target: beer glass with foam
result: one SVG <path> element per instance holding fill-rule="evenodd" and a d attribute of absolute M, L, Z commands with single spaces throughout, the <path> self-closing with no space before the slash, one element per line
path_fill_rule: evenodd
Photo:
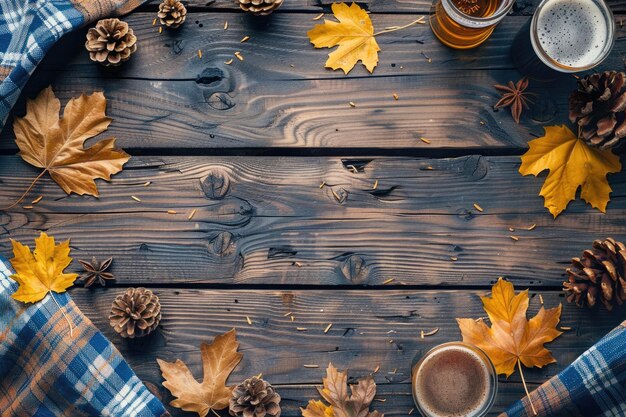
<path fill-rule="evenodd" d="M 615 22 L 611 11 L 603 0 L 543 0 L 532 17 L 516 36 L 511 51 L 513 61 L 520 71 L 527 75 L 540 77 L 560 73 L 571 73 L 588 70 L 600 64 L 609 54 L 614 44 L 615 32 Z"/>

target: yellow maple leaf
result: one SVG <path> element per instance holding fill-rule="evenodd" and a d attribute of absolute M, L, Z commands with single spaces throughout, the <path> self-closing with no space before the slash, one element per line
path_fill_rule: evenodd
<path fill-rule="evenodd" d="M 32 253 L 30 248 L 12 239 L 14 257 L 10 261 L 16 273 L 11 276 L 19 285 L 18 289 L 11 296 L 16 300 L 28 303 L 40 301 L 50 292 L 62 293 L 73 284 L 78 274 L 64 272 L 71 262 L 69 240 L 56 245 L 54 238 L 42 232 L 39 237 L 35 239 L 35 249 Z"/>
<path fill-rule="evenodd" d="M 621 168 L 619 157 L 614 154 L 609 150 L 602 151 L 591 147 L 575 136 L 570 129 L 564 125 L 545 127 L 545 136 L 529 141 L 529 150 L 521 157 L 522 163 L 518 171 L 523 175 L 537 175 L 546 169 L 550 171 L 539 194 L 545 198 L 545 206 L 555 218 L 565 209 L 569 202 L 575 199 L 578 188 L 582 189 L 579 197 L 605 213 L 611 189 L 606 178 L 606 174 L 619 172 Z"/>
<path fill-rule="evenodd" d="M 194 411 L 201 417 L 205 417 L 211 410 L 220 410 L 229 406 L 229 402 L 233 387 L 226 386 L 227 378 L 241 360 L 244 355 L 236 351 L 239 345 L 236 339 L 236 330 L 232 329 L 226 333 L 216 336 L 211 344 L 202 343 L 200 347 L 203 365 L 204 375 L 202 383 L 197 382 L 188 367 L 179 359 L 172 363 L 159 359 L 157 361 L 164 379 L 163 386 L 167 388 L 176 399 L 170 402 L 172 406 L 180 408 L 185 411 Z"/>
<path fill-rule="evenodd" d="M 491 297 L 481 297 L 483 305 L 491 323 L 489 328 L 482 319 L 458 318 L 457 321 L 461 330 L 464 342 L 472 344 L 480 348 L 488 355 L 495 367 L 498 374 L 504 374 L 508 377 L 514 372 L 515 368 L 520 362 L 527 367 L 542 367 L 550 363 L 556 362 L 551 353 L 543 345 L 552 341 L 562 333 L 556 329 L 561 313 L 561 305 L 550 309 L 541 308 L 537 314 L 531 319 L 527 321 L 526 314 L 529 303 L 528 290 L 515 294 L 513 284 L 500 278 L 493 287 Z"/>
<path fill-rule="evenodd" d="M 333 14 L 339 22 L 330 21 L 325 19 L 324 24 L 317 25 L 306 33 L 310 40 L 316 48 L 330 48 L 340 46 L 330 54 L 325 66 L 334 70 L 341 69 L 347 74 L 356 64 L 360 60 L 371 74 L 378 63 L 378 52 L 380 48 L 374 37 L 374 28 L 369 16 L 361 7 L 354 3 L 349 6 L 344 3 L 333 3 L 332 8 Z"/>

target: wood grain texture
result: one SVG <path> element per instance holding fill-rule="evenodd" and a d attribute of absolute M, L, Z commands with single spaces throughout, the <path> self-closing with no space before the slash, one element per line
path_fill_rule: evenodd
<path fill-rule="evenodd" d="M 305 405 L 308 398 L 316 398 L 312 384 L 320 384 L 324 368 L 331 360 L 339 369 L 348 369 L 351 377 L 356 378 L 370 373 L 380 364 L 380 370 L 374 376 L 379 388 L 377 398 L 387 401 L 373 403 L 376 408 L 388 415 L 406 415 L 413 406 L 410 394 L 410 368 L 417 358 L 437 344 L 461 339 L 455 317 L 480 317 L 485 315 L 479 298 L 486 291 L 400 291 L 396 290 L 376 291 L 302 291 L 286 290 L 264 291 L 231 291 L 167 289 L 153 288 L 162 303 L 163 318 L 158 332 L 142 340 L 128 341 L 120 339 L 109 326 L 106 318 L 114 298 L 123 289 L 87 290 L 78 288 L 70 291 L 73 299 L 92 321 L 114 342 L 140 378 L 158 386 L 161 380 L 156 362 L 156 357 L 171 361 L 181 358 L 198 377 L 201 367 L 198 345 L 236 326 L 244 358 L 231 377 L 232 383 L 260 373 L 279 388 L 281 394 L 286 394 L 284 404 L 286 416 L 299 416 L 297 407 Z M 573 328 L 548 346 L 559 362 L 540 369 L 527 370 L 524 375 L 533 385 L 542 382 L 558 372 L 623 319 L 621 312 L 591 311 L 565 305 L 563 311 L 561 324 Z M 507 380 L 500 378 L 501 388 L 495 412 L 524 394 L 517 372 Z M 541 292 L 547 308 L 564 301 L 559 292 Z M 540 306 L 539 298 L 533 291 L 529 312 L 533 315 Z M 440 328 L 435 335 L 421 339 L 419 331 Z M 309 364 L 320 365 L 317 369 L 304 368 Z M 324 330 L 329 323 L 334 324 L 326 334 Z M 297 331 L 296 327 L 304 327 L 307 331 Z M 247 325 L 246 316 L 254 323 Z"/>
<path fill-rule="evenodd" d="M 424 0 L 362 0 L 357 3 L 372 13 L 426 13 L 430 11 L 432 1 Z M 328 12 L 331 4 L 337 2 L 333 0 L 291 0 L 285 2 L 276 13 L 281 13 L 298 11 L 321 12 Z M 191 10 L 223 11 L 230 10 L 237 10 L 237 2 L 233 0 L 190 0 L 185 2 Z M 523 1 L 517 1 L 513 8 L 512 14 L 531 15 L 541 0 L 525 0 Z M 614 12 L 619 11 L 626 11 L 626 6 L 622 0 L 608 0 L 607 2 Z M 150 0 L 141 10 L 148 10 L 155 9 L 161 0 Z"/>
<path fill-rule="evenodd" d="M 531 136 L 542 134 L 541 125 L 567 122 L 567 96 L 575 86 L 575 78 L 567 76 L 560 82 L 534 85 L 534 90 L 542 92 L 534 109 L 525 116 L 521 125 L 515 125 L 507 110 L 495 112 L 492 107 L 499 97 L 492 85 L 521 77 L 510 61 L 510 49 L 513 38 L 527 17 L 508 17 L 485 45 L 471 51 L 455 51 L 444 47 L 434 39 L 428 26 L 424 25 L 381 36 L 380 63 L 372 76 L 359 64 L 348 76 L 322 68 L 328 51 L 312 49 L 305 32 L 315 24 L 308 14 L 281 14 L 270 20 L 259 23 L 240 13 L 195 13 L 180 31 L 159 33 L 152 24 L 153 14 L 136 12 L 127 18 L 138 37 L 138 52 L 128 64 L 113 70 L 101 68 L 90 61 L 83 47 L 85 33 L 78 33 L 61 41 L 33 77 L 16 108 L 18 116 L 24 113 L 24 99 L 51 83 L 63 102 L 83 92 L 103 90 L 109 101 L 108 113 L 114 120 L 109 130 L 123 147 L 138 149 L 206 148 L 214 151 L 225 148 L 353 149 L 360 148 L 406 149 L 431 155 L 436 150 L 462 149 L 477 152 L 522 152 Z M 599 69 L 620 69 L 624 67 L 626 29 L 620 28 L 615 50 Z M 380 28 L 412 20 L 408 16 L 383 14 L 374 16 L 376 26 Z M 10 123 L 0 137 L 0 150 L 16 150 Z M 245 60 L 226 65 L 235 51 L 241 51 Z M 420 136 L 432 140 L 428 147 L 419 140 Z M 238 43 L 244 35 L 252 36 L 248 43 Z M 224 20 L 229 20 L 229 30 L 223 31 Z M 203 50 L 203 59 L 198 59 L 197 50 Z M 393 100 L 393 92 L 399 93 L 399 100 Z"/>
<path fill-rule="evenodd" d="M 74 258 L 115 257 L 113 270 L 122 284 L 160 284 L 341 285 L 381 285 L 391 278 L 395 280 L 387 285 L 487 285 L 498 276 L 505 275 L 521 284 L 536 286 L 560 286 L 568 260 L 590 246 L 592 240 L 609 236 L 625 239 L 626 173 L 609 176 L 614 191 L 606 215 L 577 200 L 554 221 L 538 195 L 544 178 L 523 177 L 518 173 L 519 157 L 465 157 L 449 159 L 392 158 L 158 157 L 137 157 L 109 184 L 100 181 L 101 199 L 65 195 L 48 177 L 36 185 L 27 202 L 42 194 L 45 198 L 32 208 L 0 212 L 0 253 L 10 255 L 9 237 L 28 243 L 43 229 L 60 239 L 71 238 Z M 37 173 L 16 157 L 0 157 L 0 205 L 5 206 L 16 199 Z M 475 202 L 483 208 L 482 214 L 473 207 Z M 534 231 L 525 230 L 535 223 Z M 196 209 L 191 221 L 187 218 Z"/>

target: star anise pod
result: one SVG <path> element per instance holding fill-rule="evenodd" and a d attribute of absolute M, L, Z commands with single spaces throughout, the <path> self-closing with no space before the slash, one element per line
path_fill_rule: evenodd
<path fill-rule="evenodd" d="M 94 256 L 91 262 L 80 260 L 78 261 L 83 267 L 85 271 L 80 277 L 83 282 L 85 287 L 89 287 L 97 281 L 104 287 L 107 280 L 116 280 L 113 274 L 105 271 L 112 265 L 113 257 L 109 258 L 102 262 L 98 262 Z"/>
<path fill-rule="evenodd" d="M 493 85 L 499 91 L 502 96 L 500 100 L 494 105 L 494 108 L 510 107 L 511 114 L 516 123 L 519 123 L 522 112 L 524 108 L 529 109 L 529 103 L 534 103 L 527 97 L 532 94 L 525 91 L 528 86 L 528 81 L 527 77 L 524 77 L 515 84 L 510 80 L 507 85 Z"/>

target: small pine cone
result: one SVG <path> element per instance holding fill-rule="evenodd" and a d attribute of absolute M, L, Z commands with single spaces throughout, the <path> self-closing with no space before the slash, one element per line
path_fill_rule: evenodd
<path fill-rule="evenodd" d="M 282 5 L 283 0 L 238 0 L 241 9 L 247 12 L 253 13 L 255 15 L 269 15 L 276 9 Z"/>
<path fill-rule="evenodd" d="M 187 11 L 185 7 L 181 1 L 175 0 L 164 0 L 159 6 L 159 10 L 157 15 L 159 19 L 161 24 L 166 26 L 170 28 L 177 28 L 185 22 Z"/>
<path fill-rule="evenodd" d="M 279 417 L 281 413 L 280 403 L 281 399 L 280 395 L 276 393 L 272 385 L 262 379 L 255 376 L 246 380 L 241 384 L 234 388 L 230 399 L 229 410 L 230 415 L 234 417 Z"/>
<path fill-rule="evenodd" d="M 574 302 L 580 306 L 594 307 L 598 300 L 610 311 L 614 305 L 621 305 L 626 299 L 626 245 L 611 238 L 594 241 L 592 249 L 583 251 L 582 258 L 572 258 L 572 267 L 566 270 L 570 280 L 563 283 L 566 296 L 569 302 Z"/>
<path fill-rule="evenodd" d="M 129 59 L 132 54 L 136 51 L 137 47 L 136 43 L 137 39 L 132 30 L 127 23 L 115 18 L 99 20 L 95 27 L 88 30 L 85 46 L 89 53 L 91 60 L 99 63 L 105 66 L 116 66 Z"/>
<path fill-rule="evenodd" d="M 130 288 L 123 294 L 117 296 L 112 305 L 111 312 L 109 316 L 110 324 L 118 334 L 125 338 L 132 338 L 145 336 L 155 330 L 159 323 L 161 318 L 161 307 L 158 297 L 150 290 L 143 288 Z"/>
<path fill-rule="evenodd" d="M 581 129 L 581 137 L 589 145 L 603 150 L 618 146 L 626 136 L 626 92 L 624 85 L 626 73 L 613 71 L 606 71 L 602 73 L 597 73 L 583 78 L 578 81 L 578 89 L 571 94 L 569 101 L 569 117 L 572 122 L 576 122 Z"/>

